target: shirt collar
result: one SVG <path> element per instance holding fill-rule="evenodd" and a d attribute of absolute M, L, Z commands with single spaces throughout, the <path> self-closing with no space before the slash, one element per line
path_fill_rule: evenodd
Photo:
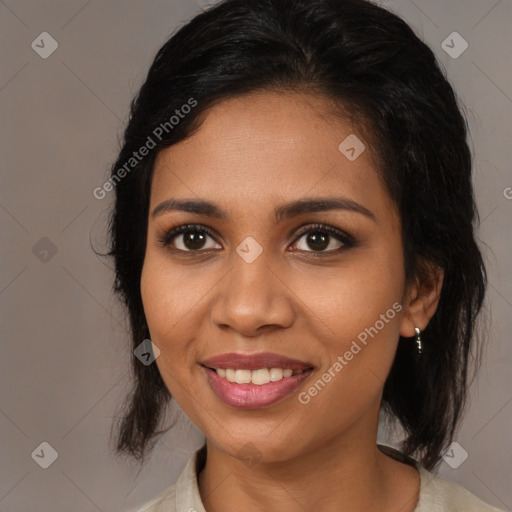
<path fill-rule="evenodd" d="M 206 460 L 206 443 L 203 446 L 194 452 L 193 456 L 190 457 L 186 465 L 176 483 L 176 512 L 206 512 L 201 499 L 199 491 L 197 477 L 199 473 L 203 468 Z"/>

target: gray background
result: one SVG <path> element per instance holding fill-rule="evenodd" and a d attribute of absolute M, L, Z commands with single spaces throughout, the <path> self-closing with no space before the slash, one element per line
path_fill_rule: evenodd
<path fill-rule="evenodd" d="M 108 440 L 113 414 L 128 388 L 129 348 L 125 319 L 111 292 L 112 269 L 91 251 L 90 238 L 100 250 L 105 248 L 105 229 L 111 194 L 99 201 L 91 193 L 104 182 L 118 147 L 118 138 L 126 122 L 130 100 L 139 87 L 158 48 L 175 29 L 208 3 L 189 0 L 108 1 L 92 0 L 7 0 L 0 2 L 0 153 L 1 157 L 0 222 L 2 232 L 0 282 L 1 332 L 0 414 L 1 446 L 0 510 L 10 512 L 125 511 L 146 501 L 175 481 L 191 452 L 203 442 L 200 433 L 185 419 L 158 444 L 147 467 L 139 472 L 136 464 L 118 459 L 109 451 Z M 512 374 L 512 270 L 511 266 L 512 170 L 511 118 L 512 112 L 512 0 L 398 0 L 382 2 L 407 20 L 435 51 L 467 109 L 475 158 L 475 188 L 482 221 L 480 232 L 490 277 L 487 330 L 490 342 L 480 376 L 471 389 L 471 406 L 456 440 L 469 456 L 456 470 L 443 461 L 439 473 L 460 483 L 485 500 L 505 510 L 512 509 L 511 462 Z M 470 44 L 467 50 L 456 59 L 444 51 L 441 43 L 455 30 Z M 59 455 L 49 468 L 42 469 L 31 455 L 42 442 L 48 442 Z M 48 32 L 60 46 L 45 60 L 30 45 L 43 32 Z M 463 453 L 456 447 L 455 460 Z"/>

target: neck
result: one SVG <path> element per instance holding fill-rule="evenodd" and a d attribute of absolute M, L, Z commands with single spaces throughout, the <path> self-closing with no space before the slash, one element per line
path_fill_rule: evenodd
<path fill-rule="evenodd" d="M 413 467 L 394 460 L 384 454 L 378 449 L 376 441 L 376 428 L 362 429 L 358 429 L 332 439 L 327 443 L 304 450 L 285 461 L 258 462 L 254 464 L 248 463 L 222 451 L 207 440 L 207 461 L 198 478 L 199 489 L 204 506 L 208 512 L 227 512 L 243 510 L 271 510 L 279 508 L 280 512 L 311 510 L 321 512 L 339 509 L 342 503 L 345 510 L 357 511 L 378 510 L 384 512 L 391 510 L 413 511 L 418 499 L 419 485 L 419 475 Z"/>

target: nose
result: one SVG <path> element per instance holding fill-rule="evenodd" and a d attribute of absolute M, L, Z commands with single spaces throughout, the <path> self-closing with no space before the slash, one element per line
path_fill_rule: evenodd
<path fill-rule="evenodd" d="M 287 284 L 283 274 L 279 272 L 263 254 L 250 263 L 246 261 L 236 253 L 233 253 L 231 270 L 219 284 L 216 300 L 212 308 L 212 320 L 214 324 L 223 329 L 230 329 L 248 337 L 254 337 L 275 329 L 291 327 L 295 317 L 295 311 L 293 307 L 293 293 Z"/>

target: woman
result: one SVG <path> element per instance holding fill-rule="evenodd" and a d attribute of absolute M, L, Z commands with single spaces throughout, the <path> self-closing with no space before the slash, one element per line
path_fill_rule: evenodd
<path fill-rule="evenodd" d="M 496 511 L 465 489 L 431 473 L 455 435 L 466 397 L 476 318 L 484 300 L 486 273 L 474 235 L 475 207 L 471 182 L 471 156 L 466 140 L 466 125 L 453 91 L 430 50 L 399 17 L 365 0 L 226 0 L 190 21 L 161 48 L 134 103 L 122 148 L 110 178 L 117 195 L 111 223 L 111 254 L 115 260 L 116 288 L 127 307 L 132 329 L 134 388 L 117 434 L 117 450 L 143 460 L 156 437 L 166 404 L 173 398 L 206 438 L 205 445 L 192 456 L 177 483 L 140 509 L 149 512 L 241 510 Z M 380 411 L 405 431 L 400 451 L 376 444 Z"/>

